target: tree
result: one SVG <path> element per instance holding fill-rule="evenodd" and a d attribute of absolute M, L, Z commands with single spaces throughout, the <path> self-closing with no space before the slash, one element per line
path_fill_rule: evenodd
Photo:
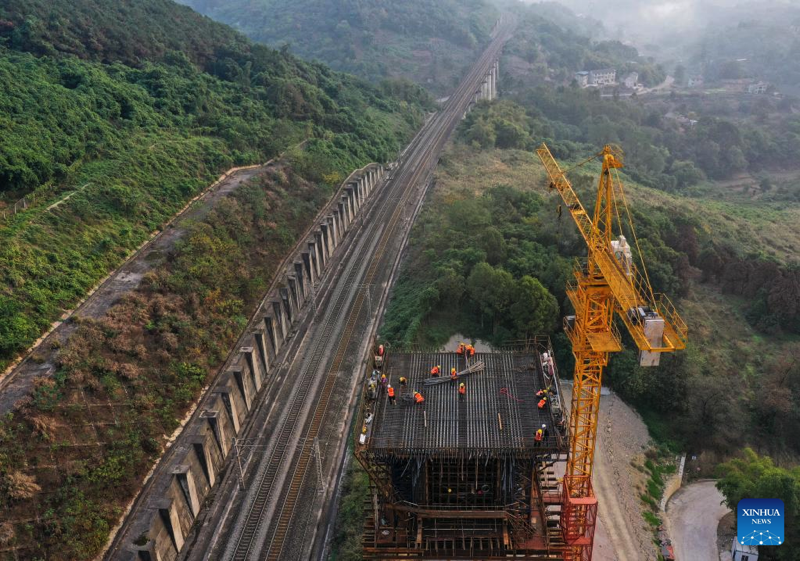
<path fill-rule="evenodd" d="M 702 170 L 697 167 L 693 162 L 684 160 L 677 160 L 672 163 L 670 170 L 671 175 L 676 179 L 678 189 L 684 189 L 694 185 L 705 179 L 705 175 Z"/>
<path fill-rule="evenodd" d="M 475 266 L 467 281 L 467 290 L 471 298 L 478 306 L 481 313 L 482 324 L 484 316 L 488 316 L 492 319 L 493 333 L 496 329 L 498 316 L 507 313 L 514 294 L 515 285 L 512 275 L 506 271 L 492 268 L 488 263 L 482 262 Z"/>
<path fill-rule="evenodd" d="M 750 448 L 746 448 L 742 456 L 719 465 L 717 469 L 719 479 L 716 485 L 725 497 L 725 502 L 731 510 L 736 510 L 739 501 L 745 498 L 772 498 L 781 499 L 784 503 L 784 526 L 786 530 L 785 543 L 779 547 L 771 548 L 760 548 L 759 555 L 764 559 L 772 559 L 780 561 L 800 561 L 800 534 L 797 530 L 800 522 L 800 467 L 796 467 L 791 470 L 775 466 L 771 458 L 767 456 L 760 456 Z"/>
<path fill-rule="evenodd" d="M 510 313 L 514 328 L 517 333 L 527 339 L 529 336 L 541 334 L 551 334 L 557 322 L 559 308 L 555 297 L 536 279 L 529 276 L 523 276 L 516 284 L 513 303 Z"/>

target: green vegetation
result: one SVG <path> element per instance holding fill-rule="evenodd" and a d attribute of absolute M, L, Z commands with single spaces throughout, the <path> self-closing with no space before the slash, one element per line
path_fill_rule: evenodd
<path fill-rule="evenodd" d="M 403 2 L 372 0 L 366 2 L 310 0 L 287 2 L 283 0 L 180 0 L 214 19 L 233 25 L 255 40 L 275 46 L 286 45 L 303 58 L 322 61 L 337 70 L 353 73 L 373 81 L 384 78 L 403 76 L 414 80 L 439 93 L 445 93 L 454 86 L 462 71 L 488 41 L 489 34 L 499 14 L 495 7 L 483 0 L 407 0 Z"/>
<path fill-rule="evenodd" d="M 37 205 L 0 223 L 0 370 L 63 313 L 225 168 L 262 162 L 306 138 L 305 156 L 297 161 L 309 179 L 332 183 L 366 162 L 390 160 L 420 124 L 429 99 L 417 86 L 396 82 L 375 86 L 251 42 L 233 31 L 166 0 L 149 0 L 130 6 L 92 0 L 78 2 L 12 2 L 5 5 L 0 17 L 0 73 L 13 88 L 0 95 L 0 118 L 5 132 L 0 139 L 0 206 L 34 191 Z"/>
<path fill-rule="evenodd" d="M 798 530 L 800 522 L 800 467 L 789 469 L 776 466 L 769 457 L 759 455 L 748 447 L 743 452 L 742 456 L 721 464 L 717 469 L 719 478 L 717 488 L 723 493 L 727 506 L 735 511 L 740 500 L 744 498 L 778 498 L 784 502 L 785 511 L 784 526 L 786 531 L 784 544 L 779 547 L 759 547 L 759 558 L 780 561 L 800 561 L 800 534 Z"/>
<path fill-rule="evenodd" d="M 440 310 L 465 332 L 496 342 L 502 342 L 516 336 L 552 333 L 557 325 L 558 302 L 548 289 L 563 286 L 566 273 L 565 263 L 559 259 L 556 250 L 543 245 L 543 234 L 533 227 L 542 208 L 542 198 L 534 193 L 525 193 L 501 185 L 487 190 L 477 197 L 468 190 L 441 193 L 437 188 L 432 201 L 424 208 L 412 231 L 412 251 L 402 270 L 381 331 L 383 338 L 406 345 L 424 342 L 432 337 L 423 328 L 423 320 L 433 312 Z M 442 344 L 452 333 L 434 337 L 436 343 Z"/>
<path fill-rule="evenodd" d="M 100 551 L 128 501 L 135 496 L 143 478 L 162 451 L 166 436 L 177 428 L 186 411 L 226 357 L 269 284 L 276 265 L 328 199 L 332 187 L 302 178 L 283 163 L 220 201 L 201 221 L 183 226 L 186 230 L 174 250 L 146 275 L 140 288 L 126 296 L 99 320 L 82 320 L 66 346 L 59 351 L 56 375 L 37 379 L 32 393 L 15 404 L 14 411 L 0 420 L 0 509 L 9 521 L 4 546 L 14 547 L 20 557 L 68 560 L 91 559 Z"/>
<path fill-rule="evenodd" d="M 359 561 L 363 559 L 362 540 L 364 525 L 364 505 L 369 495 L 369 480 L 367 474 L 358 462 L 354 459 L 352 449 L 349 449 L 350 461 L 342 481 L 334 536 L 331 548 L 330 561 Z"/>

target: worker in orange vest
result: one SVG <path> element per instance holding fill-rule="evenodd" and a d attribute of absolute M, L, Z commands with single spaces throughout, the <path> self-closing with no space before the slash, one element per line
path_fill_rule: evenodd
<path fill-rule="evenodd" d="M 534 441 L 535 439 L 535 446 L 541 446 L 543 437 L 543 433 L 542 429 L 538 429 L 535 434 Z"/>
<path fill-rule="evenodd" d="M 469 357 L 474 357 L 475 353 L 475 349 L 473 345 L 470 344 L 466 346 L 466 350 L 468 354 Z"/>
<path fill-rule="evenodd" d="M 395 405 L 396 404 L 395 391 L 394 389 L 390 384 L 387 389 L 387 392 L 389 400 L 391 405 Z"/>
<path fill-rule="evenodd" d="M 459 395 L 459 399 L 463 401 L 465 397 L 466 393 L 466 388 L 464 383 L 462 381 L 459 386 L 458 391 Z"/>
<path fill-rule="evenodd" d="M 546 397 L 548 396 L 551 390 L 549 386 L 548 387 L 540 390 L 536 393 L 536 396 L 541 398 Z"/>
<path fill-rule="evenodd" d="M 440 373 L 441 369 L 442 368 L 438 365 L 436 366 L 434 366 L 431 370 L 431 376 L 434 377 L 438 377 Z"/>
<path fill-rule="evenodd" d="M 457 348 L 456 353 L 458 355 L 463 355 L 465 351 L 465 345 L 462 341 Z"/>
<path fill-rule="evenodd" d="M 414 397 L 415 403 L 419 404 L 424 402 L 425 400 L 423 396 L 418 391 L 414 393 Z"/>
<path fill-rule="evenodd" d="M 453 367 L 452 369 L 451 367 L 450 376 L 451 380 L 453 381 L 457 380 L 458 376 L 457 371 L 455 367 Z"/>
<path fill-rule="evenodd" d="M 538 403 L 538 408 L 540 409 L 544 409 L 547 403 L 547 398 L 545 395 Z"/>

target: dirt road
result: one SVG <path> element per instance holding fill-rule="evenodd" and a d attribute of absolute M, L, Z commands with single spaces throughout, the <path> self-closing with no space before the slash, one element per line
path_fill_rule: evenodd
<path fill-rule="evenodd" d="M 730 510 L 722 503 L 723 495 L 716 489 L 714 481 L 707 480 L 693 483 L 682 488 L 672 497 L 667 505 L 667 521 L 672 539 L 675 553 L 677 559 L 699 561 L 718 561 L 719 555 L 717 544 L 717 529 L 719 521 Z"/>

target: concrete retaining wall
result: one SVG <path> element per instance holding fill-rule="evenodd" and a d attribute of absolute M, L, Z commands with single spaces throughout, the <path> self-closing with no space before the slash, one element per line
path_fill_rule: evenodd
<path fill-rule="evenodd" d="M 348 177 L 290 256 L 283 262 L 282 269 L 231 360 L 227 368 L 218 378 L 174 446 L 175 452 L 165 467 L 156 472 L 147 497 L 128 521 L 123 555 L 114 557 L 130 561 L 172 561 L 176 559 L 207 496 L 218 482 L 226 461 L 234 452 L 235 440 L 247 422 L 248 415 L 265 395 L 283 357 L 281 352 L 287 339 L 293 337 L 293 329 L 303 311 L 313 299 L 314 288 L 319 282 L 339 245 L 344 242 L 355 218 L 384 176 L 384 166 L 371 164 Z"/>

